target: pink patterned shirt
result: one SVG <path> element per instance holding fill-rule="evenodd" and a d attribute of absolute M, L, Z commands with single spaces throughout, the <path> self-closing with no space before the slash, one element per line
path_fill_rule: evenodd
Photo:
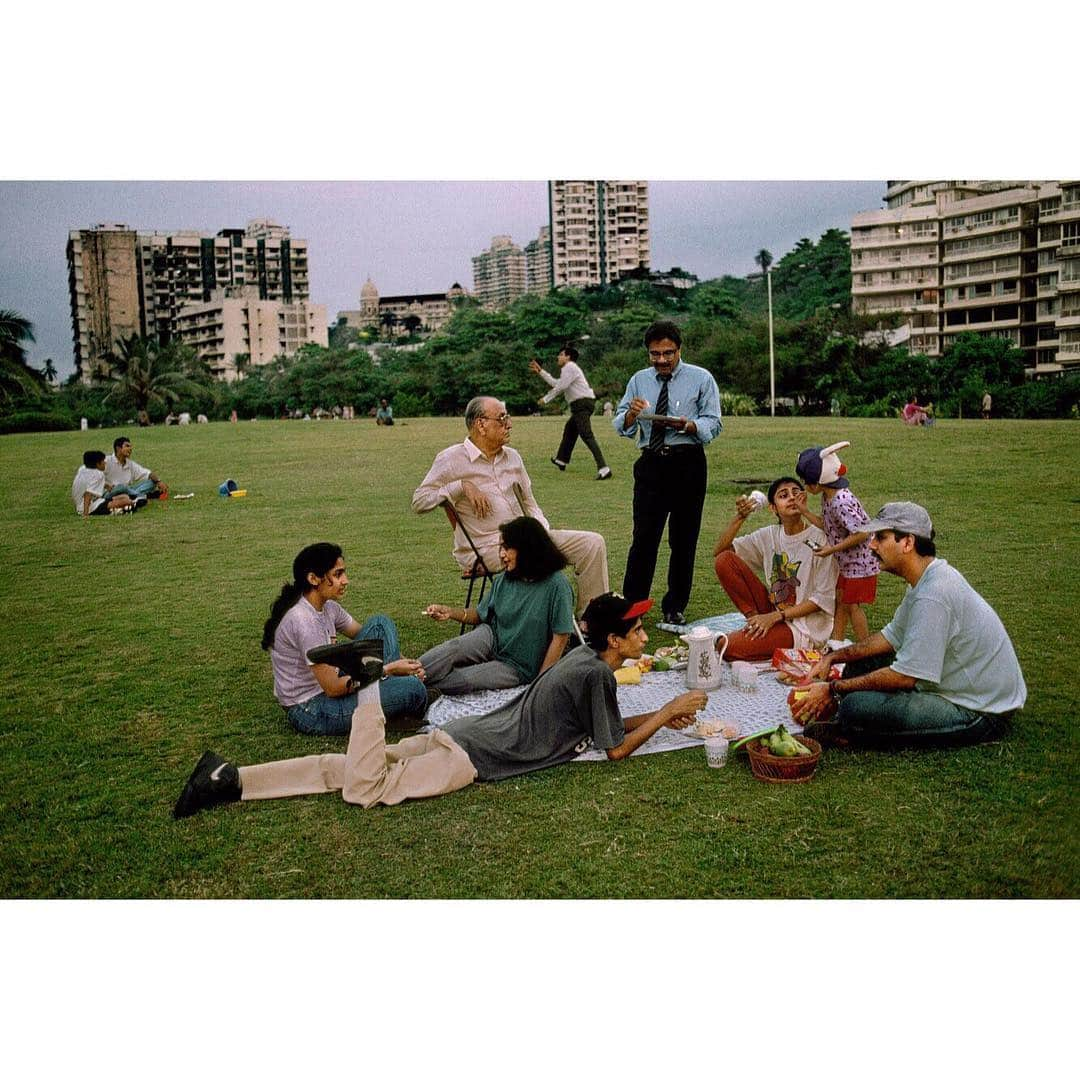
<path fill-rule="evenodd" d="M 843 541 L 851 534 L 862 531 L 870 519 L 858 498 L 847 488 L 838 491 L 832 499 L 823 499 L 823 519 L 824 531 L 829 544 L 834 545 Z M 868 540 L 856 546 L 835 554 L 840 574 L 847 578 L 864 578 L 879 574 L 880 566 L 871 551 Z"/>

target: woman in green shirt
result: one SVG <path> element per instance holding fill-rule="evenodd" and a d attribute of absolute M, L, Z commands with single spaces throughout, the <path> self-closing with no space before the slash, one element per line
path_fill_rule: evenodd
<path fill-rule="evenodd" d="M 470 632 L 434 647 L 418 659 L 426 674 L 426 686 L 451 694 L 490 689 L 503 689 L 527 683 L 556 662 L 564 652 L 572 629 L 573 593 L 568 579 L 561 572 L 568 562 L 538 520 L 520 516 L 500 526 L 500 558 L 504 571 L 495 578 L 490 593 L 474 608 L 457 608 L 430 603 L 424 613 L 437 621 L 453 620 L 476 628 Z"/>

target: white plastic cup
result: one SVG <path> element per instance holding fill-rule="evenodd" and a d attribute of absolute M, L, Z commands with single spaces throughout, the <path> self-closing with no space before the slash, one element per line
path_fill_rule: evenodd
<path fill-rule="evenodd" d="M 758 673 L 753 664 L 743 661 L 734 661 L 731 665 L 732 685 L 735 690 L 746 693 L 755 692 L 758 688 Z"/>
<path fill-rule="evenodd" d="M 704 743 L 707 765 L 711 768 L 723 768 L 726 764 L 728 753 L 728 741 L 722 734 L 704 739 Z"/>

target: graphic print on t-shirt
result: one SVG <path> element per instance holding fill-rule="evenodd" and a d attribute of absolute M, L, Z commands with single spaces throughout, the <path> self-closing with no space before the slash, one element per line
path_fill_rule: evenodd
<path fill-rule="evenodd" d="M 795 604 L 800 582 L 798 576 L 802 561 L 790 561 L 786 552 L 773 553 L 771 577 L 769 588 L 769 598 L 772 604 L 777 607 Z"/>

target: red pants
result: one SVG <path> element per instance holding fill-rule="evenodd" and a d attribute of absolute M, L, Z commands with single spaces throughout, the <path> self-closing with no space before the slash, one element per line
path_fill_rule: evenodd
<path fill-rule="evenodd" d="M 715 560 L 715 570 L 720 583 L 738 610 L 746 616 L 769 613 L 778 610 L 770 601 L 767 588 L 745 562 L 730 549 L 721 553 Z M 730 635 L 724 659 L 749 661 L 770 659 L 777 648 L 792 648 L 794 644 L 792 631 L 786 622 L 780 622 L 769 630 L 764 637 L 752 638 L 743 630 Z"/>

